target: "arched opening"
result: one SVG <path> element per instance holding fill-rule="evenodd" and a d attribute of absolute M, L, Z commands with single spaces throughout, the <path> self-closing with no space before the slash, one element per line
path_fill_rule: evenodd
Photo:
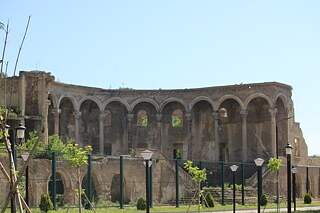
<path fill-rule="evenodd" d="M 120 202 L 120 174 L 115 174 L 112 179 L 111 188 L 111 201 L 114 202 Z M 129 197 L 126 193 L 126 185 L 124 180 L 124 188 L 123 186 L 124 192 L 124 204 L 128 204 L 130 201 Z"/>
<path fill-rule="evenodd" d="M 155 149 L 159 148 L 157 147 L 158 137 L 158 133 L 156 117 L 156 111 L 155 107 L 151 104 L 146 102 L 142 102 L 138 104 L 134 108 L 133 112 L 134 114 L 134 118 L 132 122 L 133 126 L 132 137 L 133 143 L 133 147 L 142 148 Z"/>
<path fill-rule="evenodd" d="M 54 108 L 52 100 L 50 99 L 50 95 L 48 99 L 50 101 L 50 105 L 49 105 L 47 118 L 48 124 L 48 135 L 53 135 L 54 133 L 54 125 L 55 121 L 54 118 L 54 114 L 53 110 Z"/>
<path fill-rule="evenodd" d="M 273 156 L 271 150 L 271 144 L 272 140 L 271 135 L 271 116 L 269 111 L 271 107 L 267 101 L 267 100 L 261 97 L 257 97 L 250 101 L 247 108 L 248 113 L 247 120 L 247 130 L 248 152 L 247 150 L 248 156 L 248 161 L 252 161 L 256 158 L 259 157 L 264 159 L 268 159 Z"/>
<path fill-rule="evenodd" d="M 93 154 L 100 153 L 99 147 L 100 139 L 99 135 L 100 131 L 100 110 L 98 106 L 94 101 L 90 100 L 85 100 L 81 105 L 80 110 L 81 114 L 80 131 L 80 137 L 82 146 L 84 146 L 88 145 L 92 146 L 92 152 Z"/>
<path fill-rule="evenodd" d="M 282 100 L 283 99 L 278 98 L 276 102 L 276 107 L 277 111 L 276 116 L 276 129 L 277 133 L 278 147 L 276 147 L 278 152 L 277 152 L 279 156 L 286 156 L 284 147 L 285 147 L 289 140 L 288 139 L 288 120 L 291 119 L 288 115 L 288 113 L 286 109 Z"/>
<path fill-rule="evenodd" d="M 105 114 L 104 125 L 104 150 L 105 154 L 119 155 L 124 154 L 129 154 L 128 148 L 127 119 L 126 120 L 127 114 L 127 109 L 122 103 L 114 101 L 108 104 L 104 110 Z"/>
<path fill-rule="evenodd" d="M 88 187 L 88 175 L 86 174 L 83 178 L 81 184 L 81 188 L 84 189 L 85 189 L 85 193 L 86 197 L 85 196 L 82 196 L 82 203 L 85 207 L 88 203 L 88 202 L 86 198 L 87 197 L 88 198 L 90 197 Z M 95 186 L 94 180 L 92 177 L 91 182 L 91 200 L 97 202 L 98 196 L 97 197 L 97 192 Z"/>
<path fill-rule="evenodd" d="M 58 206 L 63 206 L 64 190 L 64 185 L 62 177 L 60 173 L 58 171 L 56 174 L 56 184 L 55 182 L 56 188 L 56 201 Z M 48 190 L 50 197 L 52 194 L 53 190 L 52 186 L 53 184 L 52 175 L 48 184 Z"/>
<path fill-rule="evenodd" d="M 167 104 L 163 107 L 162 114 L 162 119 L 161 132 L 166 133 L 161 135 L 161 149 L 163 154 L 169 158 L 177 158 L 188 159 L 188 144 L 187 146 L 188 124 L 186 114 L 184 107 L 181 103 L 177 102 L 171 102 Z M 172 122 L 173 120 L 173 116 L 179 116 L 182 122 L 178 125 L 174 126 Z"/>
<path fill-rule="evenodd" d="M 61 110 L 59 118 L 59 135 L 61 136 L 62 140 L 66 142 L 68 138 L 69 139 L 74 139 L 75 137 L 75 125 L 74 112 L 75 112 L 73 104 L 68 98 L 63 98 L 60 104 L 60 110 Z"/>
<path fill-rule="evenodd" d="M 210 103 L 206 101 L 198 101 L 192 109 L 192 134 L 193 138 L 192 143 L 192 158 L 199 160 L 213 160 L 214 156 L 214 147 L 215 149 L 214 136 L 215 133 L 214 128 L 214 122 L 213 109 Z"/>
<path fill-rule="evenodd" d="M 232 99 L 225 99 L 221 104 L 219 108 L 219 120 L 218 125 L 219 125 L 218 129 L 219 139 L 219 154 L 220 152 L 219 160 L 224 161 L 239 161 L 239 159 L 242 159 L 242 122 L 240 113 L 241 109 L 240 104 L 236 100 Z"/>

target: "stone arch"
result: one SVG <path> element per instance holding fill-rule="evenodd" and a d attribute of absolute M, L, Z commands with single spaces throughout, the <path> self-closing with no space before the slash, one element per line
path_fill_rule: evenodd
<path fill-rule="evenodd" d="M 72 104 L 74 109 L 76 110 L 74 111 L 78 111 L 79 109 L 79 104 L 78 104 L 74 95 L 70 93 L 65 93 L 67 94 L 64 94 L 59 98 L 58 103 L 59 108 L 61 105 L 61 101 L 66 100 L 64 99 L 69 99 L 69 100 Z"/>
<path fill-rule="evenodd" d="M 258 98 L 262 98 L 266 100 L 270 106 L 270 108 L 274 108 L 274 105 L 272 101 L 269 96 L 266 95 L 261 93 L 256 93 L 254 94 L 253 94 L 246 98 L 244 102 L 244 109 L 247 109 L 249 103 L 254 99 Z"/>
<path fill-rule="evenodd" d="M 86 96 L 82 98 L 79 102 L 79 106 L 81 109 L 81 107 L 84 102 L 89 100 L 95 103 L 96 103 L 102 113 L 103 109 L 103 105 L 98 98 L 97 98 L 93 96 Z"/>
<path fill-rule="evenodd" d="M 60 111 L 59 120 L 59 134 L 61 137 L 63 141 L 67 141 L 67 139 L 75 139 L 75 119 L 74 115 L 75 111 L 74 104 L 70 98 L 69 97 L 65 97 L 59 101 L 59 107 Z"/>
<path fill-rule="evenodd" d="M 215 126 L 215 121 L 213 113 L 214 112 L 212 103 L 211 103 L 206 100 L 200 100 L 194 104 L 191 110 L 192 122 L 192 159 L 201 160 L 214 160 L 214 151 L 216 147 L 215 140 L 215 131 L 214 124 Z"/>
<path fill-rule="evenodd" d="M 184 111 L 189 112 L 190 110 L 188 106 L 185 102 L 185 101 L 179 98 L 171 97 L 173 98 L 169 98 L 163 101 L 160 106 L 159 111 L 162 112 L 164 108 L 164 106 L 165 108 L 167 104 L 174 102 L 180 103 L 184 108 Z"/>
<path fill-rule="evenodd" d="M 200 96 L 191 101 L 189 105 L 189 109 L 192 110 L 194 106 L 194 105 L 201 101 L 207 101 L 209 104 L 210 102 L 210 104 L 214 110 L 218 108 L 217 107 L 216 103 L 209 98 L 209 97 L 204 96 Z"/>
<path fill-rule="evenodd" d="M 247 130 L 248 152 L 247 150 L 248 156 L 248 161 L 252 161 L 256 158 L 259 157 L 264 159 L 268 159 L 273 156 L 272 149 L 272 134 L 269 132 L 272 132 L 271 125 L 271 119 L 270 110 L 272 107 L 270 99 L 265 99 L 265 96 L 257 95 L 253 95 L 254 98 L 246 99 L 250 101 L 246 104 L 247 114 L 248 112 L 247 119 Z"/>
<path fill-rule="evenodd" d="M 238 97 L 234 95 L 225 95 L 221 97 L 216 103 L 217 108 L 214 108 L 215 111 L 218 111 L 221 106 L 221 104 L 225 101 L 229 99 L 229 100 L 233 100 L 237 102 L 239 105 L 241 110 L 245 110 L 245 107 L 243 101 Z"/>
<path fill-rule="evenodd" d="M 57 109 L 58 107 L 58 98 L 56 94 L 52 91 L 49 91 L 48 95 L 48 99 L 50 99 L 53 105 L 53 108 Z"/>
<path fill-rule="evenodd" d="M 72 184 L 72 178 L 70 174 L 66 168 L 62 167 L 57 167 L 56 170 L 56 191 L 57 197 L 56 195 L 57 203 L 58 205 L 62 205 L 66 203 L 73 203 L 72 197 L 73 193 L 74 186 Z M 47 187 L 48 185 L 48 192 L 51 196 L 52 188 L 52 174 L 50 174 L 48 178 Z"/>
<path fill-rule="evenodd" d="M 224 101 L 220 102 L 219 100 L 219 109 L 223 109 L 227 112 L 225 112 L 225 117 L 220 115 L 218 125 L 219 125 L 218 129 L 219 147 L 219 160 L 226 161 L 231 161 L 235 162 L 242 158 L 242 119 L 240 113 L 242 109 L 241 102 L 239 99 L 234 99 L 234 96 L 226 96 L 226 97 L 222 99 Z"/>
<path fill-rule="evenodd" d="M 127 120 L 128 108 L 121 102 L 116 101 L 112 101 L 107 104 L 104 109 L 103 120 L 104 118 L 104 150 L 105 154 L 115 155 L 128 154 L 128 136 L 127 131 L 128 133 Z M 110 123 L 110 125 L 107 125 L 106 121 Z M 106 119 L 110 119 L 109 121 Z"/>
<path fill-rule="evenodd" d="M 275 98 L 275 102 L 274 100 L 275 104 L 275 105 L 277 109 L 277 105 L 276 103 L 278 100 L 279 99 L 282 101 L 284 106 L 287 111 L 289 111 L 289 108 L 288 99 L 286 95 L 282 93 L 278 93 Z"/>
<path fill-rule="evenodd" d="M 173 158 L 178 149 L 182 154 L 183 159 L 188 159 L 188 145 L 187 141 L 188 129 L 188 124 L 189 114 L 187 115 L 187 111 L 186 105 L 176 101 L 171 102 L 167 103 L 161 107 L 161 112 L 162 116 L 161 123 L 162 123 L 161 128 L 161 132 L 167 133 L 161 135 L 161 149 L 163 154 L 169 158 Z M 177 109 L 181 110 L 183 114 L 182 126 L 178 126 L 176 127 L 172 126 L 172 113 Z"/>
<path fill-rule="evenodd" d="M 130 112 L 134 110 L 138 104 L 139 105 L 141 103 L 148 103 L 153 106 L 156 110 L 157 113 L 159 111 L 159 107 L 158 103 L 151 99 L 147 98 L 140 98 L 136 100 L 131 104 L 130 108 Z"/>
<path fill-rule="evenodd" d="M 126 110 L 129 111 L 131 110 L 131 108 L 127 101 L 126 101 L 123 99 L 117 97 L 113 97 L 108 99 L 103 103 L 102 109 L 103 108 L 104 110 L 107 106 L 108 105 L 112 102 L 120 102 L 124 107 L 125 105 Z"/>
<path fill-rule="evenodd" d="M 100 118 L 101 110 L 96 102 L 91 99 L 86 99 L 81 102 L 80 110 L 81 114 L 80 119 L 80 143 L 83 147 L 87 145 L 93 146 L 92 147 L 92 153 L 96 154 L 97 153 L 101 153 L 102 150 L 100 150 L 101 146 L 100 145 Z"/>
<path fill-rule="evenodd" d="M 157 126 L 157 106 L 154 105 L 154 103 L 150 103 L 149 100 L 146 102 L 138 102 L 132 105 L 133 107 L 134 105 L 133 112 L 132 110 L 134 116 L 132 122 L 132 139 L 133 147 L 140 148 L 157 149 L 158 147 L 158 134 L 159 134 Z M 137 125 L 137 121 L 138 117 L 137 116 L 139 112 L 140 111 L 145 111 L 146 115 L 147 123 L 146 125 Z"/>

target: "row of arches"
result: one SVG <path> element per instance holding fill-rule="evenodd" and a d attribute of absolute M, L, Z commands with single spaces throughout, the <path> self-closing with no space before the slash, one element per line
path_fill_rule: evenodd
<path fill-rule="evenodd" d="M 93 146 L 93 153 L 100 153 L 113 155 L 128 154 L 131 148 L 141 148 L 158 149 L 167 157 L 174 157 L 178 149 L 184 159 L 220 160 L 229 161 L 252 160 L 258 156 L 268 158 L 275 155 L 275 129 L 278 125 L 280 142 L 279 147 L 284 147 L 288 140 L 288 120 L 284 119 L 289 117 L 290 111 L 289 104 L 286 96 L 279 94 L 277 99 L 273 100 L 263 94 L 254 94 L 242 101 L 237 96 L 229 95 L 224 96 L 216 102 L 204 96 L 197 97 L 188 104 L 183 99 L 171 98 L 167 99 L 160 104 L 151 99 L 141 98 L 129 104 L 125 100 L 118 98 L 112 98 L 103 103 L 94 97 L 86 97 L 77 102 L 75 98 L 69 95 L 58 98 L 51 92 L 49 96 L 50 104 L 48 114 L 48 124 L 49 134 L 57 133 L 65 139 L 72 138 L 82 146 L 89 145 Z M 279 149 L 280 155 L 284 152 Z"/>

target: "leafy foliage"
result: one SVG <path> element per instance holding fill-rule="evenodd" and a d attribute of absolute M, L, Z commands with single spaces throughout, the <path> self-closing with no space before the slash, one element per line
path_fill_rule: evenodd
<path fill-rule="evenodd" d="M 197 183 L 201 183 L 201 182 L 206 180 L 207 179 L 206 174 L 206 170 L 205 168 L 201 170 L 196 166 L 193 166 L 193 162 L 189 160 L 188 161 L 184 163 L 184 167 L 188 172 L 191 176 L 193 181 L 194 180 Z"/>
<path fill-rule="evenodd" d="M 273 172 L 275 172 L 279 171 L 281 164 L 282 160 L 280 159 L 278 159 L 275 157 L 271 158 L 270 159 L 268 165 L 269 169 Z"/>
<path fill-rule="evenodd" d="M 260 205 L 262 206 L 266 206 L 268 202 L 269 199 L 267 195 L 263 193 L 261 196 L 260 201 Z"/>
<path fill-rule="evenodd" d="M 311 193 L 306 193 L 304 197 L 304 204 L 311 204 L 312 202 L 312 198 Z"/>
<path fill-rule="evenodd" d="M 142 197 L 138 199 L 137 204 L 136 206 L 138 210 L 145 210 L 146 208 L 146 199 Z"/>
<path fill-rule="evenodd" d="M 173 116 L 172 119 L 172 125 L 173 127 L 177 127 L 181 126 L 181 122 L 182 124 L 180 117 L 178 116 Z"/>
<path fill-rule="evenodd" d="M 41 198 L 39 206 L 40 210 L 44 212 L 48 212 L 49 210 L 53 210 L 53 204 L 50 198 L 49 194 L 43 194 L 42 193 Z"/>
<path fill-rule="evenodd" d="M 205 206 L 208 207 L 214 207 L 214 199 L 210 192 L 208 192 L 205 196 Z"/>
<path fill-rule="evenodd" d="M 66 153 L 65 158 L 67 161 L 69 166 L 72 167 L 79 167 L 85 164 L 88 164 L 88 158 L 87 154 L 92 150 L 92 147 L 91 146 L 87 146 L 83 149 L 84 148 L 78 148 L 78 144 L 74 144 L 70 143 L 66 145 Z"/>

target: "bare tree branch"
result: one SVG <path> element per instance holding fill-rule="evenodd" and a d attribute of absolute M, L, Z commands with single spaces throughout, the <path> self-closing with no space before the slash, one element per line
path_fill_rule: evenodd
<path fill-rule="evenodd" d="M 3 77 L 3 67 L 5 54 L 7 41 L 8 35 L 9 29 L 8 31 L 9 26 L 9 22 L 8 20 L 7 26 L 5 32 L 5 37 L 3 50 L 2 54 L 1 63 L 0 74 L 0 78 L 5 77 L 4 75 Z M 5 27 L 1 26 L 1 24 L 3 25 L 1 22 L 0 24 L 0 29 L 2 28 L 5 29 L 3 28 Z"/>
<path fill-rule="evenodd" d="M 15 67 L 14 66 L 13 78 L 16 74 L 17 65 L 19 60 L 19 59 L 23 44 L 27 33 L 31 17 L 32 16 L 29 16 L 27 24 L 23 38 L 20 46 L 16 60 Z M 10 93 L 11 95 L 10 94 L 9 108 L 11 108 L 12 98 L 12 93 L 14 84 L 11 85 Z"/>

